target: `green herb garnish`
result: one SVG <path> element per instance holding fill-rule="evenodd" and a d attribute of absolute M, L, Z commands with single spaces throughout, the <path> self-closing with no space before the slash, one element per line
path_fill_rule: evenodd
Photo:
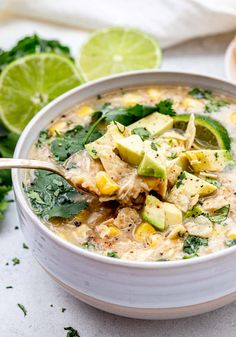
<path fill-rule="evenodd" d="M 158 149 L 157 145 L 153 142 L 151 142 L 151 149 L 155 151 L 158 151 Z"/>
<path fill-rule="evenodd" d="M 211 99 L 212 97 L 212 92 L 208 90 L 198 88 L 194 88 L 188 92 L 188 96 L 189 95 L 195 98 L 200 99 Z"/>
<path fill-rule="evenodd" d="M 193 236 L 189 235 L 184 241 L 183 250 L 186 254 L 191 255 L 195 254 L 196 256 L 200 246 L 208 246 L 208 239 L 206 238 L 202 238 L 197 236 Z"/>
<path fill-rule="evenodd" d="M 23 248 L 25 249 L 29 249 L 29 248 L 24 242 L 23 244 Z"/>
<path fill-rule="evenodd" d="M 217 187 L 218 188 L 220 188 L 221 187 L 221 183 L 216 180 L 217 179 L 209 178 L 205 178 L 205 182 L 206 181 L 211 184 Z"/>
<path fill-rule="evenodd" d="M 27 315 L 27 311 L 24 305 L 23 304 L 19 304 L 18 302 L 17 306 L 21 309 L 24 314 L 25 317 Z"/>
<path fill-rule="evenodd" d="M 24 38 L 19 41 L 13 49 L 6 51 L 0 49 L 0 71 L 2 71 L 5 66 L 17 59 L 27 55 L 36 53 L 45 52 L 51 52 L 59 54 L 69 58 L 73 61 L 73 59 L 70 53 L 70 49 L 66 46 L 62 45 L 59 41 L 55 40 L 46 40 L 41 38 L 37 35 L 33 35 Z"/>
<path fill-rule="evenodd" d="M 228 216 L 230 209 L 230 204 L 229 204 L 215 211 L 213 215 L 207 214 L 207 216 L 209 219 L 211 221 L 215 223 L 220 223 L 226 220 Z"/>
<path fill-rule="evenodd" d="M 229 104 L 228 102 L 222 99 L 218 99 L 214 97 L 211 91 L 203 89 L 195 88 L 188 92 L 188 95 L 190 95 L 198 99 L 205 99 L 209 101 L 205 106 L 205 112 L 212 113 L 210 112 L 215 112 L 219 110 L 219 108 L 225 106 Z"/>
<path fill-rule="evenodd" d="M 30 186 L 26 188 L 26 193 L 29 199 L 34 212 L 47 220 L 54 217 L 69 218 L 76 214 L 77 214 L 88 207 L 88 203 L 81 198 L 82 194 L 80 193 L 70 185 L 61 177 L 55 174 L 49 172 L 43 171 L 35 171 L 35 178 L 34 182 Z"/>
<path fill-rule="evenodd" d="M 191 217 L 195 218 L 203 214 L 203 212 L 200 206 L 196 205 L 198 206 L 195 206 L 190 210 L 187 211 L 184 216 L 185 218 L 189 218 Z"/>
<path fill-rule="evenodd" d="M 170 156 L 166 157 L 169 159 L 176 159 L 177 157 L 177 152 L 172 152 Z"/>
<path fill-rule="evenodd" d="M 118 258 L 117 252 L 113 251 L 109 251 L 108 253 L 107 251 L 107 256 L 110 257 L 114 258 Z"/>
<path fill-rule="evenodd" d="M 206 104 L 205 108 L 205 112 L 208 112 L 209 113 L 218 111 L 221 107 L 226 106 L 229 104 L 229 103 L 224 100 L 220 99 L 213 99 L 207 104 Z"/>
<path fill-rule="evenodd" d="M 178 189 L 181 185 L 183 181 L 186 177 L 186 176 L 185 172 L 182 172 L 179 176 L 177 181 L 176 184 L 176 188 Z"/>
<path fill-rule="evenodd" d="M 6 286 L 6 289 L 12 289 L 14 287 L 12 286 Z"/>
<path fill-rule="evenodd" d="M 20 264 L 20 260 L 16 257 L 12 259 L 13 265 L 14 266 Z"/>
<path fill-rule="evenodd" d="M 70 130 L 69 130 L 62 135 L 58 135 L 55 140 L 52 141 L 51 146 L 51 151 L 54 157 L 57 161 L 62 161 L 62 162 L 69 158 L 71 155 L 79 151 L 83 150 L 85 142 L 84 144 L 84 140 L 87 136 L 88 132 L 88 127 L 82 127 L 81 125 L 77 125 L 76 127 Z M 99 138 L 101 137 L 101 133 L 97 131 L 94 131 L 90 138 L 90 141 L 94 141 Z"/>
<path fill-rule="evenodd" d="M 80 337 L 79 333 L 78 332 L 78 331 L 71 327 L 64 327 L 64 330 L 68 331 L 66 337 Z"/>
<path fill-rule="evenodd" d="M 225 241 L 225 245 L 228 247 L 231 247 L 236 245 L 236 240 L 232 239 L 228 239 Z"/>
<path fill-rule="evenodd" d="M 136 135 L 140 136 L 140 137 L 143 141 L 149 138 L 150 134 L 150 133 L 146 128 L 140 127 L 138 128 L 136 128 L 132 130 L 132 134 L 136 134 Z"/>
<path fill-rule="evenodd" d="M 93 134 L 100 123 L 103 122 L 109 123 L 113 121 L 119 122 L 121 124 L 125 126 L 129 125 L 150 114 L 154 112 L 158 112 L 162 114 L 173 116 L 177 114 L 176 113 L 173 108 L 173 101 L 169 99 L 166 99 L 153 106 L 147 105 L 142 105 L 138 104 L 132 107 L 127 108 L 119 107 L 120 108 L 114 107 L 110 104 L 106 103 L 101 109 L 93 114 L 93 123 L 90 127 L 88 133 L 83 142 L 84 146 L 87 142 L 91 142 L 90 138 L 92 134 Z"/>

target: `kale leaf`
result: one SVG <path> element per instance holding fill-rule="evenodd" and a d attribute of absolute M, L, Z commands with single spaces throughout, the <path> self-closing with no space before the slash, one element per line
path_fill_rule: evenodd
<path fill-rule="evenodd" d="M 207 238 L 203 238 L 196 236 L 189 235 L 184 241 L 183 250 L 185 253 L 190 255 L 197 254 L 198 251 L 200 246 L 208 246 L 208 240 Z"/>
<path fill-rule="evenodd" d="M 81 198 L 82 195 L 75 189 L 71 186 L 61 177 L 53 173 L 45 171 L 35 171 L 35 180 L 30 186 L 26 188 L 26 193 L 29 199 L 34 212 L 42 217 L 47 220 L 54 217 L 69 218 L 83 210 L 88 207 L 88 203 Z"/>
<path fill-rule="evenodd" d="M 70 49 L 66 46 L 62 45 L 59 41 L 55 40 L 48 40 L 40 38 L 39 36 L 34 34 L 35 35 L 29 36 L 22 39 L 10 50 L 6 51 L 0 49 L 0 73 L 5 66 L 17 59 L 27 55 L 36 53 L 45 52 L 51 52 L 55 53 L 60 54 L 67 57 L 73 61 L 73 59 L 70 53 Z"/>
<path fill-rule="evenodd" d="M 132 130 L 132 134 L 134 134 L 140 136 L 140 137 L 143 141 L 149 138 L 150 134 L 150 133 L 147 129 L 142 127 L 137 127 L 139 128 L 136 128 Z"/>
<path fill-rule="evenodd" d="M 110 104 L 107 103 L 103 105 L 100 110 L 95 112 L 93 115 L 93 122 L 89 130 L 87 135 L 84 140 L 84 144 L 90 141 L 91 143 L 91 136 L 94 132 L 99 124 L 103 121 L 107 123 L 114 121 L 118 122 L 126 126 L 127 126 L 150 114 L 154 112 L 158 112 L 162 114 L 173 116 L 177 114 L 176 113 L 173 108 L 173 101 L 169 99 L 164 99 L 166 100 L 161 101 L 157 104 L 152 106 L 153 105 L 143 105 L 137 104 L 131 107 L 126 108 L 122 107 L 114 107 Z"/>
<path fill-rule="evenodd" d="M 52 141 L 51 146 L 51 151 L 55 159 L 62 162 L 69 158 L 71 155 L 77 152 L 82 150 L 84 147 L 84 140 L 88 133 L 88 127 L 83 127 L 80 125 L 78 125 L 72 129 L 67 131 L 63 134 L 62 135 L 60 134 Z M 98 131 L 94 131 L 90 138 L 90 141 L 94 141 L 99 138 L 100 138 L 102 134 Z"/>

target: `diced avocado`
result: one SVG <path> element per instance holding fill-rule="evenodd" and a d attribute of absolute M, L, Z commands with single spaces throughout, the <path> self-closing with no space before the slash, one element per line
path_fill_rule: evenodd
<path fill-rule="evenodd" d="M 97 146 L 101 145 L 108 144 L 114 147 L 115 149 L 116 145 L 116 142 L 121 139 L 123 139 L 128 136 L 130 135 L 130 130 L 121 124 L 116 122 L 116 123 L 113 122 L 109 125 L 108 125 L 106 133 L 100 138 L 93 142 L 85 145 L 85 148 L 89 154 L 93 159 L 98 159 L 99 157 L 98 153 L 97 152 Z"/>
<path fill-rule="evenodd" d="M 144 141 L 144 155 L 142 160 L 138 168 L 138 174 L 142 176 L 156 177 L 157 178 L 166 179 L 166 167 L 163 162 L 163 157 L 162 159 L 161 153 L 158 153 L 158 148 L 157 146 L 153 147 L 153 143 L 147 140 L 148 141 Z"/>
<path fill-rule="evenodd" d="M 178 178 L 178 177 L 181 173 L 182 172 L 186 170 L 188 165 L 188 161 L 185 155 L 186 154 L 180 154 L 180 156 L 168 162 L 167 171 L 168 182 L 170 186 L 173 186 L 176 182 Z"/>
<path fill-rule="evenodd" d="M 145 204 L 143 209 L 142 214 L 143 219 L 158 229 L 162 231 L 164 230 L 165 226 L 165 211 L 163 207 L 162 206 L 162 202 L 154 196 L 148 195 L 146 198 Z"/>
<path fill-rule="evenodd" d="M 144 154 L 143 151 L 143 142 L 139 135 L 132 135 L 131 136 L 118 140 L 116 144 L 120 156 L 123 160 L 132 165 L 138 165 L 141 161 Z"/>
<path fill-rule="evenodd" d="M 206 171 L 218 172 L 223 170 L 232 160 L 232 157 L 229 151 L 225 150 L 196 150 L 192 151 L 186 151 L 185 153 L 189 161 L 195 172 Z"/>
<path fill-rule="evenodd" d="M 175 204 L 178 208 L 184 212 L 186 212 L 194 206 L 198 202 L 198 198 L 206 196 L 214 192 L 217 188 L 217 187 L 196 176 L 185 171 L 183 171 L 178 178 L 176 183 L 170 192 L 167 201 Z"/>
<path fill-rule="evenodd" d="M 164 202 L 163 205 L 163 207 L 165 211 L 165 227 L 169 227 L 167 226 L 182 224 L 182 212 L 173 204 L 166 202 Z"/>
<path fill-rule="evenodd" d="M 132 130 L 138 128 L 144 128 L 149 132 L 151 137 L 153 137 L 159 135 L 164 132 L 167 131 L 173 127 L 173 120 L 170 116 L 161 114 L 157 112 L 155 112 L 143 118 L 132 124 L 127 127 Z"/>
<path fill-rule="evenodd" d="M 184 216 L 186 218 L 195 218 L 199 216 L 203 213 L 203 210 L 200 205 L 197 205 L 195 206 L 190 210 L 187 211 Z"/>

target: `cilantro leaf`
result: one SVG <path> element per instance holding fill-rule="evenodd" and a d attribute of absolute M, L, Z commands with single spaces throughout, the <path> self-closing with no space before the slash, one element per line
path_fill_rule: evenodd
<path fill-rule="evenodd" d="M 136 128 L 132 130 L 132 134 L 134 134 L 140 136 L 140 137 L 143 141 L 149 138 L 150 134 L 150 133 L 147 129 L 142 127 L 137 127 L 139 128 Z"/>
<path fill-rule="evenodd" d="M 63 55 L 73 60 L 68 47 L 63 45 L 57 40 L 48 40 L 40 38 L 39 36 L 34 34 L 34 35 L 26 37 L 22 39 L 10 50 L 6 51 L 0 50 L 0 73 L 6 65 L 12 62 L 17 59 L 30 54 L 42 52 L 51 52 Z"/>
<path fill-rule="evenodd" d="M 47 220 L 54 217 L 69 218 L 83 210 L 88 207 L 88 203 L 82 199 L 82 194 L 80 193 L 70 185 L 61 177 L 55 174 L 45 171 L 35 171 L 35 180 L 30 186 L 26 188 L 26 193 L 30 201 L 32 207 L 35 213 Z"/>
<path fill-rule="evenodd" d="M 185 172 L 182 172 L 179 176 L 177 181 L 176 184 L 176 188 L 178 189 L 181 185 L 183 181 L 186 177 L 186 176 Z"/>
<path fill-rule="evenodd" d="M 200 246 L 208 246 L 208 240 L 207 238 L 203 238 L 196 236 L 189 235 L 184 241 L 183 250 L 185 253 L 190 255 L 197 254 L 198 251 Z"/>
<path fill-rule="evenodd" d="M 211 215 L 207 214 L 207 216 L 209 219 L 211 221 L 215 223 L 220 223 L 226 220 L 228 216 L 230 209 L 230 204 L 226 205 L 219 209 L 215 211 L 214 215 Z"/>
<path fill-rule="evenodd" d="M 83 127 L 80 125 L 78 125 L 72 129 L 67 131 L 62 135 L 58 135 L 55 140 L 52 141 L 51 146 L 51 151 L 54 157 L 57 161 L 64 161 L 70 157 L 73 154 L 79 151 L 83 150 L 84 147 L 83 142 L 88 132 L 88 127 Z M 97 131 L 92 134 L 89 141 L 93 141 L 101 137 L 101 132 Z"/>
<path fill-rule="evenodd" d="M 98 125 L 103 121 L 107 123 L 114 121 L 118 122 L 126 126 L 127 126 L 150 114 L 154 112 L 158 112 L 162 114 L 173 116 L 177 114 L 172 107 L 173 101 L 169 99 L 164 99 L 166 100 L 161 101 L 157 104 L 152 106 L 150 105 L 143 105 L 137 104 L 133 106 L 128 108 L 120 107 L 114 107 L 110 104 L 107 103 L 103 105 L 100 110 L 95 112 L 93 115 L 93 122 L 88 131 L 88 133 L 84 140 L 83 144 L 85 144 L 89 141 L 91 136 L 94 132 Z"/>
<path fill-rule="evenodd" d="M 79 333 L 78 332 L 78 331 L 71 327 L 64 327 L 64 330 L 67 331 L 68 331 L 66 337 L 80 337 Z"/>
<path fill-rule="evenodd" d="M 231 247 L 236 245 L 236 240 L 234 239 L 227 239 L 225 242 L 225 244 L 227 247 Z"/>
<path fill-rule="evenodd" d="M 198 88 L 194 88 L 188 92 L 188 96 L 189 95 L 195 98 L 200 99 L 208 99 L 212 98 L 212 92 L 208 90 Z"/>
<path fill-rule="evenodd" d="M 219 108 L 224 107 L 222 106 L 227 106 L 229 103 L 224 100 L 220 99 L 213 99 L 207 104 L 206 104 L 205 108 L 205 112 L 212 113 L 210 112 L 215 112 L 219 110 Z"/>
<path fill-rule="evenodd" d="M 20 260 L 16 257 L 12 259 L 13 265 L 14 266 L 20 264 Z"/>
<path fill-rule="evenodd" d="M 109 251 L 108 253 L 107 251 L 107 256 L 110 257 L 114 258 L 118 258 L 117 252 L 113 251 Z"/>

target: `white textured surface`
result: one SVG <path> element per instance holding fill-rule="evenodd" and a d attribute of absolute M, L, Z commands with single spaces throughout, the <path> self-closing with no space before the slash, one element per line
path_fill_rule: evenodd
<path fill-rule="evenodd" d="M 23 249 L 22 244 L 24 240 L 20 230 L 13 230 L 18 224 L 14 202 L 9 209 L 5 220 L 0 225 L 0 337 L 63 337 L 67 334 L 62 328 L 66 326 L 72 326 L 80 332 L 81 337 L 210 337 L 236 337 L 236 302 L 212 313 L 186 319 L 167 321 L 141 321 L 123 318 L 105 313 L 92 308 L 78 301 L 57 286 L 41 268 L 33 258 L 29 250 Z M 165 51 L 163 69 L 190 71 L 224 77 L 223 57 L 225 49 L 233 35 L 224 35 L 213 38 L 208 38 L 187 43 Z M 47 36 L 62 38 L 63 42 L 74 43 L 77 38 L 77 33 L 73 31 L 50 28 L 28 22 L 27 28 L 23 24 L 19 30 L 10 24 L 0 26 L 1 45 L 6 46 L 10 45 L 20 36 L 38 31 Z M 24 317 L 22 311 L 17 307 L 17 303 L 23 303 L 29 313 Z M 18 265 L 13 267 L 11 259 L 17 256 L 22 262 Z M 78 32 L 78 45 L 83 39 L 84 35 Z M 64 313 L 60 312 L 62 307 L 67 309 Z M 6 289 L 6 286 L 13 286 L 13 289 Z M 5 265 L 9 261 L 9 266 Z"/>

